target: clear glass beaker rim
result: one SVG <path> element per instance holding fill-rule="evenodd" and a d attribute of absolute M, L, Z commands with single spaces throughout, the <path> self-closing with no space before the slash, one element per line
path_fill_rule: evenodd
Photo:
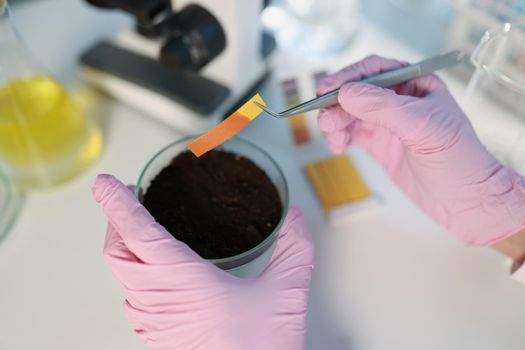
<path fill-rule="evenodd" d="M 264 240 L 254 247 L 247 251 L 239 254 L 227 257 L 215 259 L 205 259 L 209 262 L 216 265 L 226 264 L 235 261 L 241 261 L 245 258 L 253 254 L 263 247 L 267 247 L 276 237 L 288 213 L 289 201 L 289 190 L 286 178 L 282 170 L 276 161 L 263 149 L 257 145 L 249 141 L 237 136 L 235 136 L 230 140 L 242 143 L 258 152 L 272 164 L 279 175 L 284 186 L 283 197 L 283 210 L 282 215 L 278 223 L 272 232 Z M 139 198 L 142 183 L 151 165 L 163 154 L 173 148 L 181 145 L 195 139 L 198 135 L 194 135 L 192 136 L 188 136 L 171 143 L 161 149 L 147 162 L 142 171 L 136 184 L 134 193 L 136 198 Z"/>
<path fill-rule="evenodd" d="M 480 58 L 482 50 L 488 43 L 501 37 L 514 30 L 522 32 L 525 39 L 525 22 L 523 21 L 519 21 L 517 22 L 508 22 L 495 28 L 486 31 L 478 44 L 470 56 L 470 60 L 476 69 L 480 69 L 496 79 L 502 83 L 520 91 L 525 91 L 525 83 L 512 78 L 507 74 L 486 64 L 484 64 Z M 524 49 L 525 47 L 525 40 L 524 38 Z"/>
<path fill-rule="evenodd" d="M 22 199 L 20 193 L 0 166 L 0 242 L 12 227 L 19 213 Z"/>

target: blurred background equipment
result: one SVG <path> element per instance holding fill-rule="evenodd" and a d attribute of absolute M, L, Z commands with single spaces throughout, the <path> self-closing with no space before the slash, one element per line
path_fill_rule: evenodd
<path fill-rule="evenodd" d="M 51 186 L 67 180 L 80 173 L 99 156 L 102 146 L 102 138 L 99 130 L 92 121 L 82 114 L 63 87 L 43 69 L 31 59 L 13 27 L 5 1 L 0 1 L 0 81 L 0 161 L 4 166 L 9 177 L 22 188 Z"/>
<path fill-rule="evenodd" d="M 298 57 L 306 61 L 321 61 L 335 56 L 347 48 L 359 27 L 359 1 L 355 0 L 275 0 L 264 12 L 262 18 L 264 25 L 274 33 L 278 42 L 280 49 L 290 55 Z"/>
<path fill-rule="evenodd" d="M 262 32 L 259 17 L 264 5 L 264 1 L 227 0 L 223 1 L 205 0 L 191 1 L 145 0 L 87 0 L 93 5 L 104 8 L 116 8 L 126 11 L 135 17 L 136 27 L 120 35 L 113 41 L 100 42 L 86 52 L 82 58 L 86 78 L 122 101 L 186 133 L 197 133 L 205 130 L 227 115 L 246 97 L 250 97 L 254 89 L 269 72 L 267 58 L 275 46 L 272 38 Z"/>
<path fill-rule="evenodd" d="M 447 49 L 447 37 L 448 29 L 453 10 L 450 0 L 362 0 L 361 3 L 363 16 L 367 19 L 381 27 L 390 34 L 392 38 L 403 42 L 407 45 L 426 55 L 433 55 L 442 52 Z M 451 46 L 450 49 L 463 49 L 463 46 Z"/>

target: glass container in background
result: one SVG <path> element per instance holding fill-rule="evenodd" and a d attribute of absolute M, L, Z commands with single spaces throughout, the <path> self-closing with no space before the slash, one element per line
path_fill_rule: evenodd
<path fill-rule="evenodd" d="M 442 53 L 445 49 L 448 29 L 452 12 L 451 0 L 361 0 L 362 6 L 363 16 L 380 27 L 392 37 L 402 42 L 406 45 L 416 50 L 426 56 Z"/>
<path fill-rule="evenodd" d="M 262 17 L 263 24 L 268 28 L 273 31 L 279 46 L 286 53 L 308 61 L 317 61 L 332 58 L 347 48 L 358 28 L 359 22 L 359 0 L 277 0 L 264 10 Z"/>
<path fill-rule="evenodd" d="M 102 137 L 99 128 L 78 109 L 71 97 L 55 79 L 31 59 L 12 24 L 6 0 L 0 0 L 0 160 L 12 180 L 21 188 L 45 187 L 57 184 L 72 178 L 81 172 L 99 156 L 102 146 Z M 49 38 L 51 50 L 53 38 Z"/>
<path fill-rule="evenodd" d="M 17 188 L 13 186 L 0 164 L 0 243 L 10 229 L 16 218 L 19 212 L 22 200 L 22 197 Z"/>
<path fill-rule="evenodd" d="M 207 260 L 221 268 L 238 277 L 255 277 L 259 275 L 267 265 L 273 253 L 277 234 L 287 214 L 289 203 L 287 182 L 281 169 L 272 157 L 259 147 L 245 140 L 236 137 L 221 145 L 220 149 L 241 155 L 251 160 L 264 171 L 275 186 L 279 194 L 283 207 L 283 212 L 280 220 L 275 228 L 266 239 L 253 248 L 243 253 L 234 256 Z M 140 176 L 135 189 L 135 194 L 138 198 L 141 191 L 146 192 L 151 182 L 160 172 L 165 167 L 179 154 L 188 150 L 188 143 L 192 141 L 195 137 L 186 137 L 163 148 L 147 163 Z"/>
<path fill-rule="evenodd" d="M 525 175 L 525 23 L 506 23 L 498 28 L 486 32 L 471 55 L 471 63 L 476 67 L 461 103 L 481 140 L 486 146 L 500 161 L 511 166 L 519 172 Z"/>
<path fill-rule="evenodd" d="M 518 22 L 525 21 L 525 0 L 450 0 L 453 10 L 447 36 L 447 49 L 460 49 L 467 54 L 471 55 L 486 31 L 491 28 L 495 28 L 509 22 Z M 460 79 L 467 81 L 472 76 L 473 68 L 472 64 L 463 63 L 451 68 L 450 73 Z"/>

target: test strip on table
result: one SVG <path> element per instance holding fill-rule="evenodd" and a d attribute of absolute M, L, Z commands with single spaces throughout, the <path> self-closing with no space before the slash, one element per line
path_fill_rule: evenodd
<path fill-rule="evenodd" d="M 256 102 L 264 106 L 267 106 L 259 94 L 256 94 L 236 111 L 225 119 L 219 124 L 214 127 L 204 134 L 192 141 L 188 146 L 192 153 L 198 157 L 215 148 L 227 141 L 240 131 L 264 111 L 253 102 Z"/>
<path fill-rule="evenodd" d="M 351 160 L 349 156 L 342 155 L 340 156 L 334 156 L 326 158 L 306 164 L 305 170 L 310 181 L 325 210 L 329 211 L 335 208 L 361 201 L 370 198 L 372 195 L 361 175 Z"/>
<path fill-rule="evenodd" d="M 302 114 L 295 115 L 289 118 L 289 124 L 292 132 L 292 136 L 295 144 L 300 145 L 304 144 L 309 142 L 311 138 L 305 113 L 300 113 Z M 298 84 L 296 79 L 288 79 L 281 82 L 281 87 L 286 100 L 287 107 L 291 107 L 300 103 L 300 100 L 298 88 Z"/>

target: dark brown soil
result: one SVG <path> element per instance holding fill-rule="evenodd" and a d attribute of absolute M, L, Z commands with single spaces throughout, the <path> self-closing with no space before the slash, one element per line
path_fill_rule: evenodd
<path fill-rule="evenodd" d="M 144 205 L 158 222 L 162 225 L 177 239 L 186 243 L 203 258 L 210 259 L 223 258 L 242 253 L 254 247 L 261 242 L 274 230 L 282 215 L 282 204 L 276 188 L 264 171 L 247 158 L 230 152 L 214 150 L 198 158 L 188 151 L 180 154 L 154 178 L 144 197 Z"/>

